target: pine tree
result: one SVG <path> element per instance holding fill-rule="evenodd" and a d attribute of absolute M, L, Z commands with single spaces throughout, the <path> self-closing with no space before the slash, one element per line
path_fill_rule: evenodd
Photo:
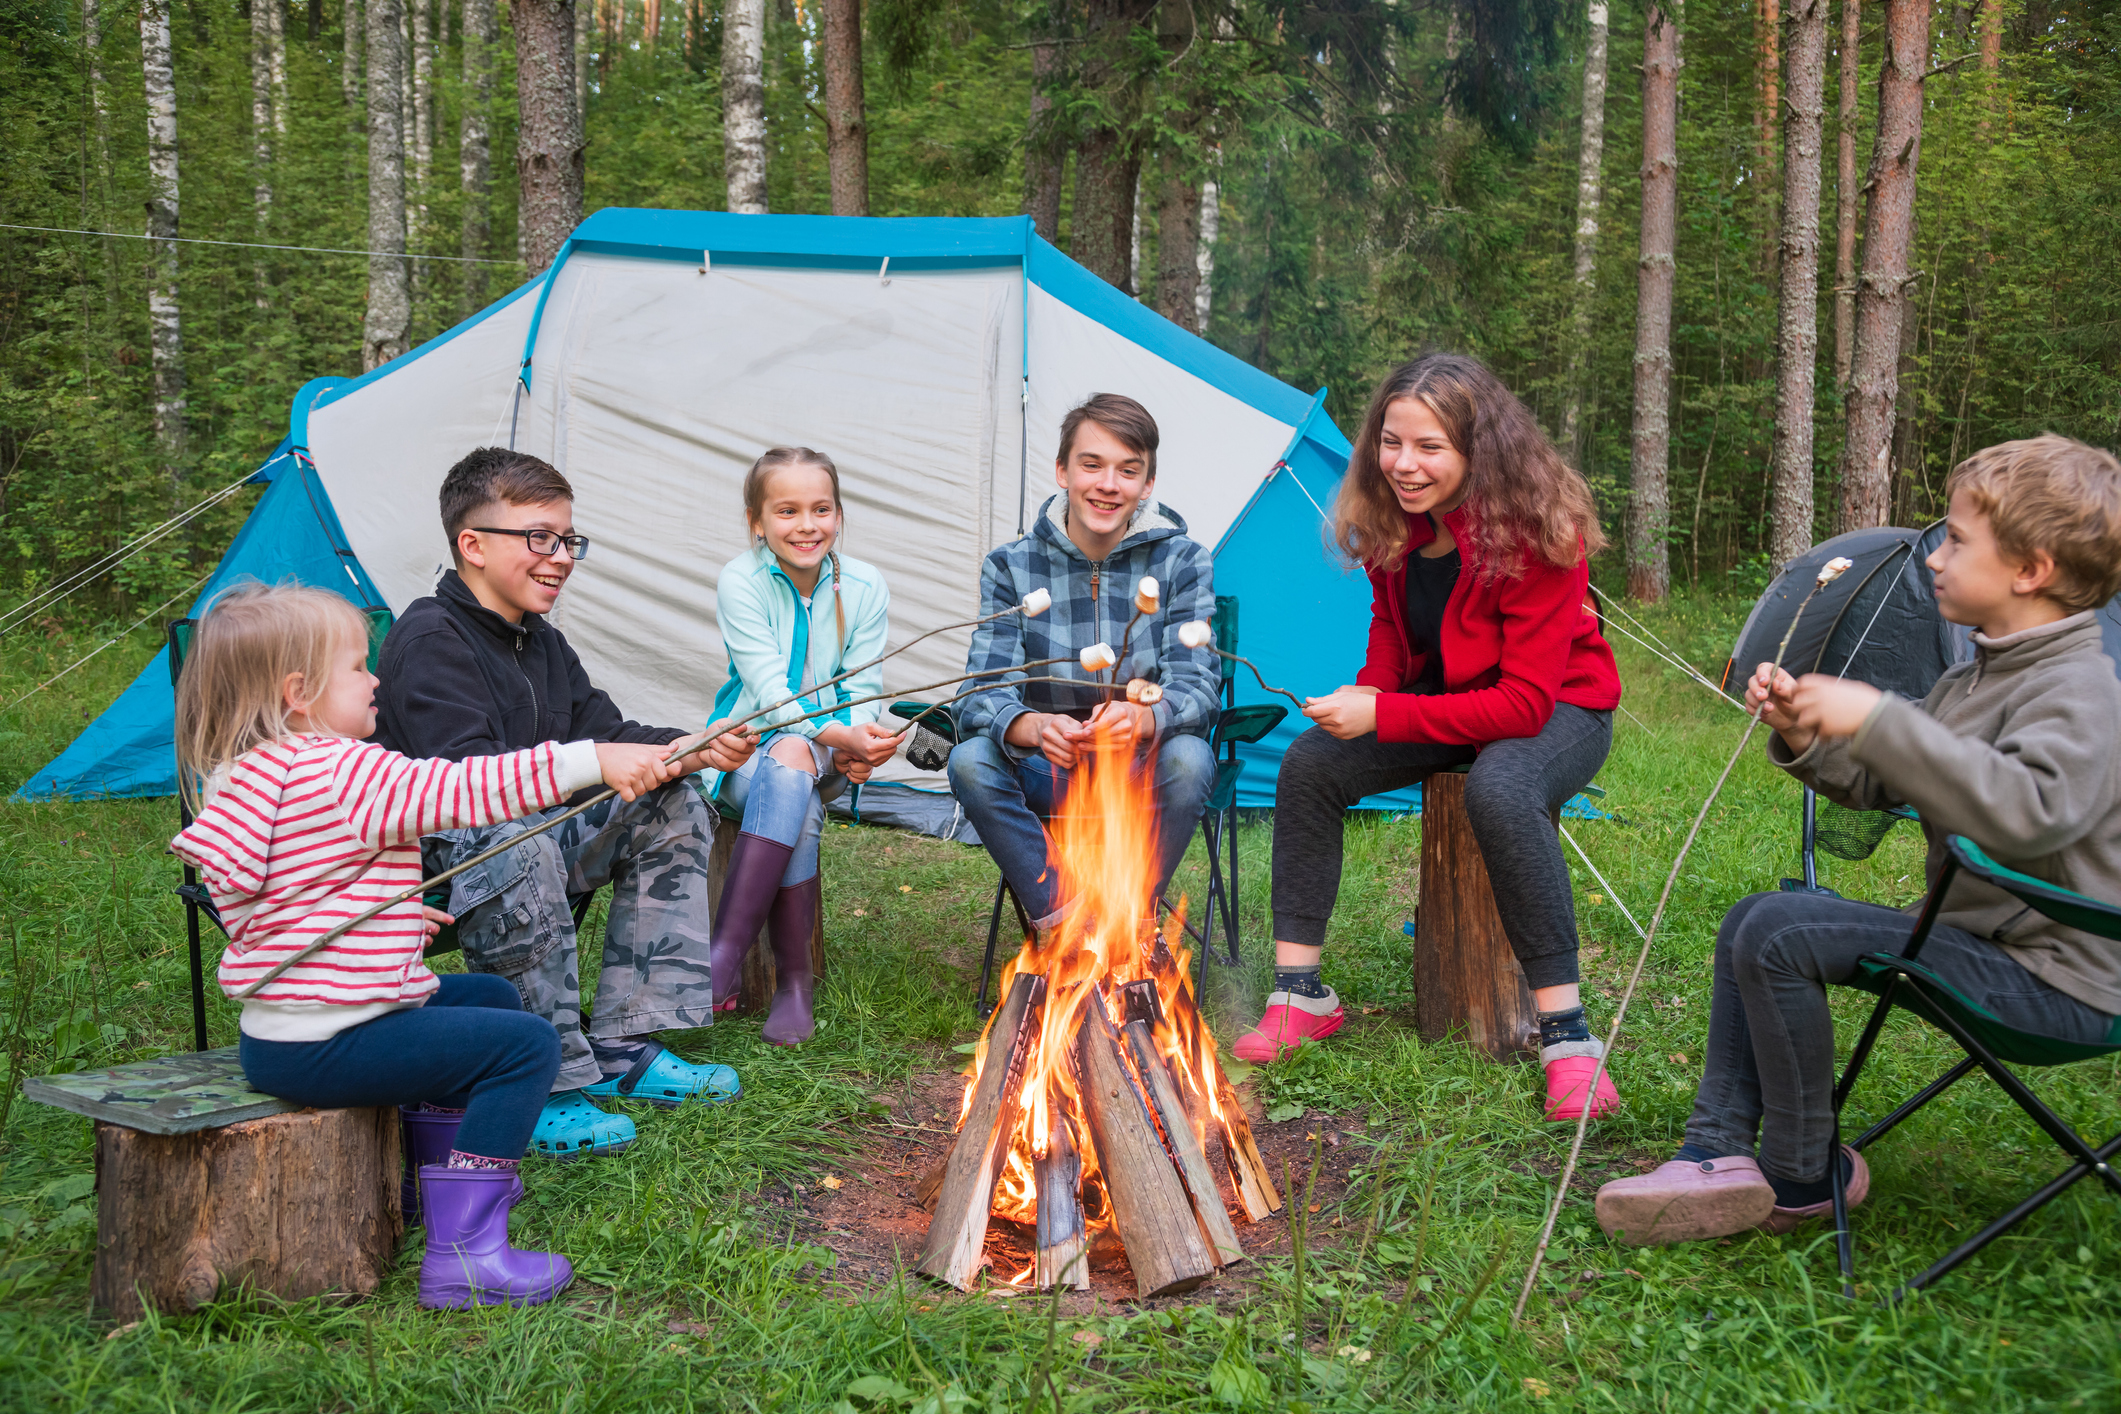
<path fill-rule="evenodd" d="M 869 214 L 869 174 L 868 125 L 863 84 L 861 0 L 825 0 L 820 9 L 823 34 L 823 54 L 832 212 L 836 215 L 865 216 Z"/>
<path fill-rule="evenodd" d="M 463 72 L 459 145 L 463 201 L 461 254 L 467 263 L 486 258 L 491 226 L 490 195 L 491 173 L 490 108 L 492 101 L 494 47 L 497 39 L 496 0 L 463 0 L 462 37 Z M 464 265 L 462 316 L 468 318 L 486 303 L 485 266 L 469 263 Z"/>
<path fill-rule="evenodd" d="M 368 298 L 362 350 L 362 369 L 367 372 L 407 352 L 411 313 L 406 251 L 406 208 L 402 72 L 404 63 L 402 0 L 366 0 L 366 83 L 368 99 Z"/>
<path fill-rule="evenodd" d="M 1627 594 L 1640 601 L 1660 601 L 1670 589 L 1668 546 L 1672 355 L 1670 344 L 1675 272 L 1679 7 L 1653 0 L 1646 22 L 1642 70 L 1643 156 L 1637 327 L 1634 367 L 1634 419 L 1631 470 L 1633 497 L 1627 532 Z"/>
<path fill-rule="evenodd" d="M 1827 37 L 1825 0 L 1792 0 L 1785 123 L 1774 461 L 1772 472 L 1770 562 L 1777 570 L 1811 546 L 1813 523 L 1813 451 L 1819 257 L 1819 217 Z"/>
<path fill-rule="evenodd" d="M 1835 293 L 1835 374 L 1837 390 L 1845 390 L 1850 374 L 1854 335 L 1856 229 L 1858 204 L 1856 144 L 1860 91 L 1861 0 L 1843 0 L 1838 82 L 1839 92 L 1837 194 L 1837 239 Z"/>
<path fill-rule="evenodd" d="M 1024 140 L 1025 166 L 1023 213 L 1032 217 L 1038 234 L 1049 242 L 1057 242 L 1067 150 L 1053 127 L 1054 90 L 1062 81 L 1064 69 L 1057 3 L 1049 3 L 1040 10 L 1039 26 L 1032 41 L 1032 82 Z"/>
<path fill-rule="evenodd" d="M 528 275 L 545 272 L 583 217 L 585 142 L 581 114 L 576 104 L 575 0 L 510 0 L 517 59 L 519 244 Z"/>

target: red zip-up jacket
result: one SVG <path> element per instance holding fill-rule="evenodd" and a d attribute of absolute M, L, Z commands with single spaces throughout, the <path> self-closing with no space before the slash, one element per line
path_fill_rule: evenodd
<path fill-rule="evenodd" d="M 1411 649 L 1405 621 L 1405 564 L 1389 571 L 1371 570 L 1373 605 L 1367 660 L 1356 683 L 1377 689 L 1377 734 L 1380 741 L 1482 746 L 1494 741 L 1537 736 L 1561 701 L 1590 710 L 1609 710 L 1620 704 L 1622 689 L 1613 652 L 1602 637 L 1589 594 L 1587 559 L 1561 569 L 1530 555 L 1518 576 L 1480 580 L 1469 543 L 1474 532 L 1463 506 L 1441 517 L 1461 547 L 1462 569 L 1446 603 L 1440 631 L 1446 686 L 1442 694 L 1419 695 L 1409 690 L 1422 674 L 1427 655 Z M 1434 529 L 1426 515 L 1409 515 L 1409 556 L 1435 537 Z"/>

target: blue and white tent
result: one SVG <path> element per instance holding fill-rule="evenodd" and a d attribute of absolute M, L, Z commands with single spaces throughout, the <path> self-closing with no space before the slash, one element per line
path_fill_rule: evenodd
<path fill-rule="evenodd" d="M 790 442 L 825 449 L 843 470 L 848 552 L 878 565 L 892 583 L 894 640 L 974 615 L 984 553 L 1019 533 L 1052 489 L 1058 426 L 1064 412 L 1095 391 L 1125 392 L 1147 405 L 1162 429 L 1157 493 L 1215 553 L 1218 591 L 1240 597 L 1241 647 L 1277 685 L 1315 693 L 1352 678 L 1365 650 L 1368 584 L 1328 559 L 1321 518 L 1350 449 L 1321 403 L 1169 323 L 1038 239 L 1028 219 L 867 219 L 608 209 L 583 222 L 548 272 L 438 338 L 360 379 L 315 379 L 295 397 L 286 447 L 260 475 L 273 482 L 215 578 L 291 576 L 403 608 L 431 589 L 448 556 L 435 499 L 448 466 L 475 445 L 509 444 L 550 459 L 577 488 L 576 525 L 596 546 L 554 614 L 594 675 L 634 717 L 679 725 L 701 722 L 727 663 L 715 618 L 717 572 L 745 546 L 740 480 L 761 449 Z M 168 671 L 159 658 L 107 714 L 23 789 L 24 796 L 172 793 Z M 892 662 L 887 686 L 924 684 L 962 670 L 968 632 L 937 637 Z M 1294 727 L 1248 750 L 1241 804 L 1271 805 L 1274 767 Z M 900 759 L 882 777 L 934 786 Z M 1240 701 L 1263 698 L 1241 672 Z"/>

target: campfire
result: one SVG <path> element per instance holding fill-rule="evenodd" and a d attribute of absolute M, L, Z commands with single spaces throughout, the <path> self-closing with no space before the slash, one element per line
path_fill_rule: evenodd
<path fill-rule="evenodd" d="M 1148 780 L 1129 770 L 1132 751 L 1112 749 L 1099 738 L 1052 823 L 1054 858 L 1071 904 L 1063 923 L 1045 938 L 1029 940 L 1002 975 L 999 1004 L 979 1044 L 918 1271 L 968 1290 L 982 1265 L 989 1222 L 996 1215 L 1036 1233 L 1035 1260 L 1011 1284 L 1087 1288 L 1093 1248 L 1122 1244 L 1141 1297 L 1185 1292 L 1243 1257 L 1231 1210 L 1257 1222 L 1282 1206 L 1189 984 L 1183 902 L 1160 932 L 1155 919 L 1156 841 L 1154 799 Z"/>

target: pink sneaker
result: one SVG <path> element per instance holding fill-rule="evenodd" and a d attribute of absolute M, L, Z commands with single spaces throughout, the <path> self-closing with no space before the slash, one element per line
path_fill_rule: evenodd
<path fill-rule="evenodd" d="M 1774 1207 L 1774 1190 L 1751 1157 L 1728 1157 L 1702 1162 L 1669 1160 L 1649 1174 L 1609 1181 L 1596 1194 L 1595 1215 L 1605 1233 L 1631 1246 L 1659 1245 L 1729 1236 L 1765 1223 Z"/>
<path fill-rule="evenodd" d="M 1321 1040 L 1337 1032 L 1345 1024 L 1345 1014 L 1336 994 L 1329 987 L 1324 998 L 1311 998 L 1284 991 L 1270 993 L 1261 1022 L 1235 1040 L 1231 1050 L 1235 1056 L 1251 1064 L 1268 1064 L 1294 1052 L 1310 1041 Z"/>
<path fill-rule="evenodd" d="M 1575 1122 L 1582 1116 L 1584 1096 L 1590 1091 L 1591 1076 L 1599 1067 L 1599 1057 L 1576 1054 L 1547 1059 L 1544 1064 L 1546 1087 L 1545 1118 L 1551 1122 Z M 1599 1075 L 1596 1090 L 1591 1099 L 1591 1118 L 1602 1118 L 1618 1107 L 1618 1095 L 1610 1077 L 1609 1061 L 1605 1073 Z"/>
<path fill-rule="evenodd" d="M 1830 1197 L 1825 1201 L 1797 1208 L 1774 1207 L 1757 1225 L 1760 1230 L 1773 1235 L 1786 1235 L 1804 1223 L 1818 1217 L 1831 1217 L 1833 1204 Z M 1844 1144 L 1842 1151 L 1852 1162 L 1852 1171 L 1847 1181 L 1846 1195 L 1849 1208 L 1854 1209 L 1867 1198 L 1870 1180 L 1867 1164 L 1860 1153 Z"/>

